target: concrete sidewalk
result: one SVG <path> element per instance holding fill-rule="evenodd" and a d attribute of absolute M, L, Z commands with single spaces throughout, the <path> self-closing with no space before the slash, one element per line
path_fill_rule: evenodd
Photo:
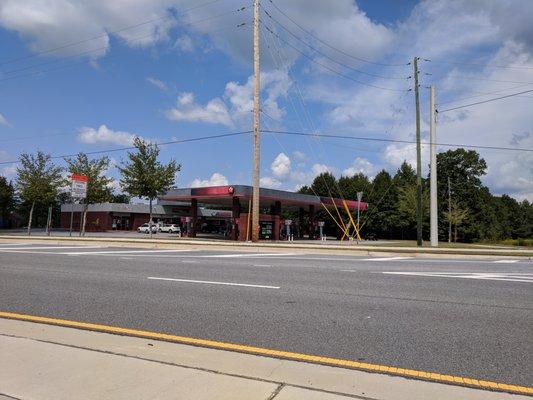
<path fill-rule="evenodd" d="M 345 369 L 172 343 L 75 329 L 23 321 L 0 319 L 0 399 L 118 399 L 174 399 L 187 400 L 215 399 L 278 400 L 304 399 L 314 400 L 371 399 L 418 400 L 473 399 L 486 400 L 524 399 L 528 397 L 395 377 Z"/>

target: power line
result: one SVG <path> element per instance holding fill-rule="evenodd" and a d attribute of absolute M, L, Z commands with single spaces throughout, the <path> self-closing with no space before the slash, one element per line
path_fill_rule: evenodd
<path fill-rule="evenodd" d="M 263 22 L 263 25 L 268 32 L 272 35 L 276 37 L 290 47 L 311 61 L 320 66 L 348 80 L 352 81 L 361 85 L 372 87 L 378 89 L 396 92 L 410 91 L 412 89 L 396 89 L 385 87 L 379 86 L 355 79 L 348 75 L 346 75 L 332 68 L 327 65 L 320 62 L 315 59 L 291 44 L 287 41 L 281 38 L 281 37 L 265 24 Z"/>
<path fill-rule="evenodd" d="M 496 65 L 479 63 L 457 62 L 449 61 L 437 60 L 437 61 L 429 59 L 424 59 L 424 61 L 430 62 L 438 64 L 464 65 L 469 66 L 477 66 L 490 68 L 503 69 L 527 69 L 525 70 L 533 69 L 533 67 L 523 66 L 508 66 Z"/>
<path fill-rule="evenodd" d="M 249 130 L 248 131 L 232 132 L 228 133 L 211 135 L 207 136 L 192 138 L 175 140 L 163 142 L 159 142 L 153 143 L 158 146 L 185 143 L 215 139 L 235 136 L 247 134 L 253 132 Z M 135 146 L 128 146 L 126 147 L 118 148 L 88 152 L 84 152 L 84 154 L 89 155 L 104 154 L 135 149 Z M 78 153 L 75 154 L 69 154 L 52 156 L 51 159 L 60 159 L 68 157 L 75 157 Z M 19 160 L 14 161 L 8 161 L 0 162 L 0 165 L 7 164 L 15 164 L 19 162 Z"/>
<path fill-rule="evenodd" d="M 355 72 L 369 76 L 385 79 L 404 80 L 411 78 L 412 77 L 393 77 L 376 74 L 371 73 L 354 68 L 351 66 L 341 62 L 337 60 L 308 43 L 300 37 L 292 32 L 285 26 L 276 19 L 262 6 L 262 9 L 266 16 L 273 21 L 285 31 L 297 40 L 317 53 L 328 59 L 338 65 L 342 66 Z"/>
<path fill-rule="evenodd" d="M 68 64 L 62 65 L 52 68 L 44 69 L 33 71 L 28 72 L 28 73 L 10 76 L 0 79 L 0 82 L 43 74 L 44 73 L 59 70 L 77 65 L 85 62 L 84 58 Z M 67 60 L 71 58 L 76 58 L 82 55 L 97 51 L 108 47 L 101 47 L 60 59 L 47 62 L 28 67 L 23 68 L 16 70 L 8 71 L 9 73 L 14 72 L 18 72 L 24 70 L 30 69 L 42 65 L 52 64 Z M 227 26 L 208 33 L 218 32 L 226 29 L 235 28 L 240 28 L 247 25 L 245 22 L 237 24 L 232 24 Z M 140 36 L 129 40 L 128 42 L 134 42 L 143 39 L 152 35 L 152 33 L 148 33 L 150 34 Z M 113 54 L 106 57 L 108 59 L 113 57 Z"/>
<path fill-rule="evenodd" d="M 443 113 L 445 112 L 459 109 L 469 107 L 476 105 L 482 104 L 495 101 L 502 99 L 508 98 L 531 92 L 533 92 L 533 89 L 525 91 L 524 91 L 507 95 L 503 96 L 478 102 L 468 104 L 443 110 L 438 110 L 439 113 Z"/>
<path fill-rule="evenodd" d="M 529 84 L 525 84 L 523 85 L 519 85 L 508 88 L 495 91 L 487 92 L 483 92 L 471 91 L 471 93 L 476 93 L 476 95 L 469 96 L 446 101 L 442 102 L 443 101 L 439 102 L 440 105 L 445 104 L 452 103 L 472 98 L 488 96 L 489 95 L 498 94 L 504 92 L 508 90 L 512 90 L 527 86 L 531 86 Z M 519 97 L 524 97 L 533 98 L 532 96 L 521 96 Z"/>
<path fill-rule="evenodd" d="M 262 132 L 269 133 L 310 137 L 321 138 L 329 138 L 353 140 L 384 142 L 411 144 L 416 144 L 416 141 L 394 139 L 362 137 L 334 134 L 328 134 L 310 133 L 290 131 L 272 130 L 266 130 Z M 444 143 L 437 143 L 438 146 L 451 147 L 478 148 L 482 149 L 495 150 L 522 151 L 529 152 L 533 152 L 533 149 L 525 148 L 516 148 L 495 146 L 473 145 Z M 422 145 L 430 145 L 430 142 L 421 142 Z"/>
<path fill-rule="evenodd" d="M 61 59 L 52 60 L 41 63 L 2 72 L 6 75 L 35 68 L 40 66 L 52 64 L 67 60 L 81 56 L 104 50 L 108 48 L 108 46 L 102 46 L 97 48 L 80 52 L 75 54 L 59 58 Z M 181 25 L 181 27 L 193 26 L 197 25 L 235 13 L 237 13 L 245 10 L 249 7 L 244 6 L 237 9 L 235 9 L 197 20 Z M 123 39 L 123 41 L 129 43 L 138 41 L 144 39 L 153 35 L 151 31 L 150 33 L 139 36 L 129 39 Z M 241 27 L 244 24 L 240 24 Z M 1 81 L 5 79 L 0 79 Z"/>
<path fill-rule="evenodd" d="M 25 56 L 11 59 L 0 62 L 0 65 L 3 65 L 24 60 L 27 59 L 37 57 L 37 56 L 50 53 L 67 48 L 109 36 L 111 34 L 115 34 L 132 29 L 158 21 L 172 18 L 175 16 L 169 15 L 159 17 L 148 20 L 132 25 L 126 26 L 122 28 L 92 37 L 69 43 L 41 51 Z M 212 0 L 205 3 L 203 3 L 185 10 L 178 13 L 178 15 L 182 15 L 194 10 L 216 3 L 224 0 Z"/>
<path fill-rule="evenodd" d="M 271 0 L 269 1 L 272 5 L 279 13 L 283 15 L 294 24 L 303 31 L 312 37 L 316 40 L 328 47 L 346 56 L 365 63 L 381 66 L 392 67 L 397 67 L 410 65 L 410 62 L 406 63 L 398 64 L 390 64 L 377 62 L 368 60 L 355 56 L 344 51 L 332 45 L 313 34 L 313 33 L 302 26 L 291 17 L 284 12 Z"/>

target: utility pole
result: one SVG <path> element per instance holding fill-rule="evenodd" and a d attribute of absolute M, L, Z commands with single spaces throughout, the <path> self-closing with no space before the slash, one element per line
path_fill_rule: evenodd
<path fill-rule="evenodd" d="M 259 0 L 254 0 L 254 17 L 253 48 L 254 80 L 253 111 L 253 172 L 252 211 L 252 233 L 251 237 L 253 243 L 259 241 L 259 194 L 260 172 L 260 59 L 259 36 Z"/>
<path fill-rule="evenodd" d="M 448 243 L 451 243 L 452 227 L 451 208 L 451 189 L 450 178 L 449 176 L 447 181 L 448 183 Z"/>
<path fill-rule="evenodd" d="M 413 61 L 414 71 L 415 96 L 416 114 L 416 141 L 417 163 L 416 167 L 417 177 L 417 200 L 416 204 L 417 222 L 417 245 L 422 247 L 422 191 L 421 168 L 421 154 L 420 131 L 420 107 L 419 103 L 418 62 L 418 57 L 414 57 Z"/>
<path fill-rule="evenodd" d="M 436 107 L 435 103 L 436 91 L 434 84 L 430 88 L 430 243 L 432 247 L 438 247 L 438 216 L 437 193 L 437 173 L 436 150 Z"/>

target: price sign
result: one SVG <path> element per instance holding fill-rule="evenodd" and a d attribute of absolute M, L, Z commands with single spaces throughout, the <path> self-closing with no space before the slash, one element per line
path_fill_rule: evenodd
<path fill-rule="evenodd" d="M 86 198 L 87 192 L 88 177 L 81 175 L 73 174 L 71 177 L 71 196 L 74 198 L 82 199 Z"/>

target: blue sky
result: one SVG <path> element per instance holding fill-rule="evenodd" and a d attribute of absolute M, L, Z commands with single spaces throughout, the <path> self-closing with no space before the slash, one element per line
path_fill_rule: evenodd
<path fill-rule="evenodd" d="M 159 142 L 251 129 L 251 44 L 251 0 L 190 1 L 172 0 L 143 1 L 5 0 L 0 5 L 0 41 L 3 47 L 0 70 L 0 173 L 12 179 L 17 165 L 8 162 L 17 159 L 20 153 L 41 150 L 56 155 L 103 150 L 127 146 L 135 135 Z M 533 83 L 533 29 L 527 15 L 533 14 L 533 2 L 526 0 L 369 1 L 262 0 L 262 64 L 262 128 L 308 132 L 339 133 L 356 137 L 407 140 L 414 139 L 414 100 L 411 88 L 412 66 L 406 65 L 415 55 L 432 61 L 420 61 L 423 141 L 429 133 L 427 84 L 437 85 L 439 110 L 529 89 Z M 308 183 L 320 172 L 330 171 L 337 176 L 363 172 L 373 177 L 382 168 L 394 172 L 402 161 L 414 162 L 415 150 L 412 144 L 352 140 L 310 139 L 284 135 L 263 134 L 262 146 L 262 185 L 292 190 Z M 533 93 L 439 115 L 438 142 L 529 148 L 533 148 Z M 251 139 L 246 135 L 201 142 L 162 146 L 162 159 L 175 158 L 183 167 L 177 181 L 178 186 L 250 183 Z M 484 181 L 495 193 L 508 193 L 519 199 L 533 200 L 533 159 L 530 152 L 479 150 L 490 166 Z M 108 153 L 116 163 L 124 159 L 124 151 Z M 429 149 L 423 148 L 424 171 Z M 108 173 L 117 176 L 114 167 Z M 278 33 L 274 37 L 266 28 Z"/>

